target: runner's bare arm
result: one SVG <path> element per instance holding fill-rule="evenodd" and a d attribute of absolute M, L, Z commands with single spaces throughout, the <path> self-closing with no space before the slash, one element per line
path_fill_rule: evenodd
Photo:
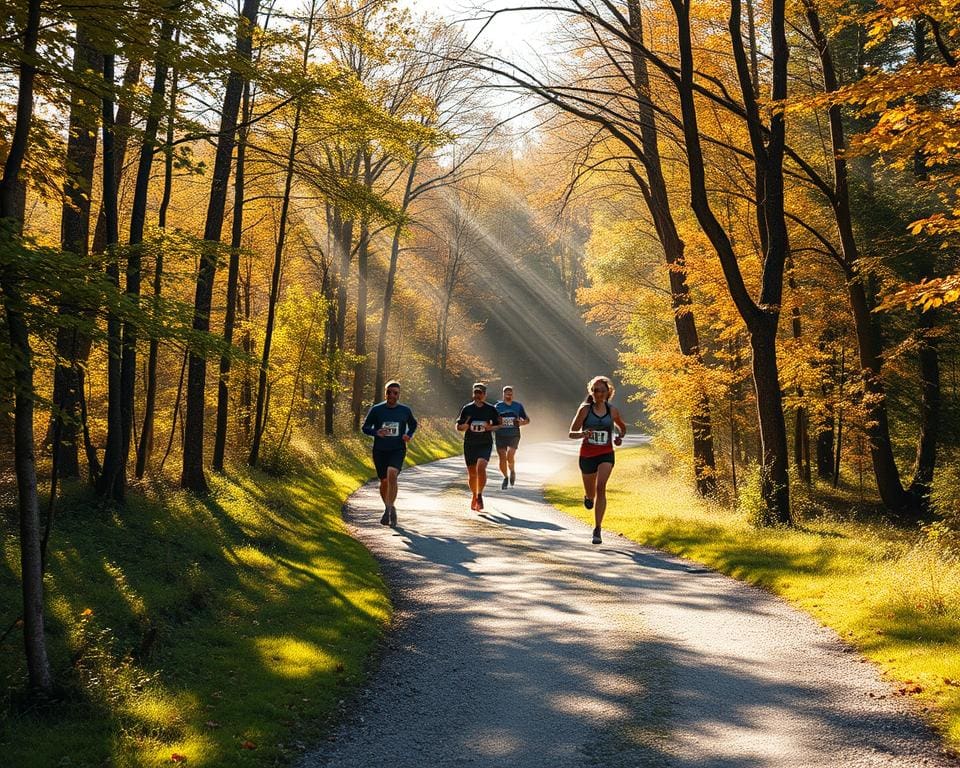
<path fill-rule="evenodd" d="M 589 406 L 588 404 L 582 404 L 579 409 L 571 425 L 568 435 L 569 439 L 581 439 L 587 435 L 589 431 L 583 431 L 582 428 Z"/>
<path fill-rule="evenodd" d="M 619 410 L 614 407 L 611 410 L 612 417 L 615 424 L 618 429 L 619 433 L 616 439 L 621 442 L 626 433 L 626 424 L 622 419 Z"/>

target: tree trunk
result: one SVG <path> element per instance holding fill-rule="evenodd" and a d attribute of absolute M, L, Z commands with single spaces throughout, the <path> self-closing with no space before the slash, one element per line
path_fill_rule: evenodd
<path fill-rule="evenodd" d="M 389 330 L 389 323 L 392 311 L 392 304 L 399 259 L 400 241 L 402 230 L 402 225 L 398 224 L 394 231 L 391 248 L 391 253 L 384 294 L 382 315 L 378 338 L 374 391 L 374 400 L 378 400 L 385 386 L 386 349 Z M 419 161 L 418 154 L 411 163 L 408 172 L 402 201 L 401 210 L 405 213 L 412 198 L 413 183 L 415 179 Z"/>
<path fill-rule="evenodd" d="M 921 384 L 920 422 L 920 433 L 912 482 L 910 488 L 911 495 L 925 508 L 928 504 L 936 466 L 939 431 L 941 397 L 939 359 L 939 337 L 934 330 L 938 319 L 936 310 L 929 310 L 919 315 L 919 349 Z"/>
<path fill-rule="evenodd" d="M 97 136 L 95 121 L 97 99 L 78 84 L 72 90 L 65 164 L 68 173 L 63 190 L 64 199 L 61 216 L 61 248 L 84 258 L 89 254 L 90 226 L 90 194 L 94 179 Z M 60 431 L 59 447 L 54 458 L 61 478 L 80 478 L 78 412 L 81 362 L 87 359 L 91 344 L 90 334 L 76 325 L 79 309 L 71 305 L 59 307 L 60 317 L 73 318 L 69 327 L 60 327 L 57 332 L 57 360 L 54 372 L 53 400 L 55 411 L 51 427 Z M 102 72 L 102 55 L 93 47 L 87 23 L 77 24 L 73 68 L 74 76 L 80 78 L 86 71 Z"/>
<path fill-rule="evenodd" d="M 870 310 L 864 276 L 859 268 L 859 255 L 852 222 L 847 169 L 845 137 L 840 106 L 835 104 L 828 109 L 834 179 L 834 195 L 831 201 L 838 232 L 848 289 L 848 294 L 857 337 L 860 362 L 863 369 L 867 432 L 878 491 L 885 506 L 891 511 L 902 513 L 912 505 L 910 495 L 904 490 L 894 458 L 889 432 L 885 390 L 881 372 L 883 351 L 875 320 Z M 818 13 L 812 0 L 803 0 L 807 18 L 820 60 L 825 92 L 833 94 L 839 87 L 829 45 L 821 27 Z"/>
<path fill-rule="evenodd" d="M 680 71 L 678 87 L 691 192 L 691 205 L 701 227 L 717 254 L 731 298 L 747 327 L 753 352 L 753 367 L 761 440 L 762 491 L 766 510 L 761 522 L 787 524 L 791 522 L 787 468 L 788 454 L 776 352 L 776 334 L 782 297 L 784 269 L 789 247 L 784 208 L 783 183 L 783 160 L 785 141 L 784 115 L 775 111 L 765 132 L 760 125 L 740 29 L 740 1 L 732 0 L 729 28 L 750 135 L 765 133 L 769 141 L 755 148 L 756 175 L 763 178 L 764 192 L 759 199 L 763 209 L 763 226 L 767 245 L 762 268 L 759 302 L 754 302 L 747 289 L 729 236 L 715 216 L 707 192 L 704 162 L 693 88 L 694 72 L 693 48 L 688 3 L 683 0 L 671 0 L 677 20 Z M 772 0 L 770 11 L 770 34 L 772 57 L 772 100 L 781 101 L 786 97 L 788 51 L 785 32 L 785 0 Z"/>
<path fill-rule="evenodd" d="M 864 392 L 864 404 L 866 412 L 866 430 L 877 487 L 882 501 L 889 510 L 901 513 L 910 506 L 910 497 L 903 488 L 893 452 L 887 413 L 885 387 L 881 375 L 882 363 L 876 329 L 861 279 L 856 278 L 849 279 L 847 284 L 858 344 L 858 349 Z"/>
<path fill-rule="evenodd" d="M 281 275 L 293 179 L 298 148 L 299 129 L 302 111 L 299 101 L 296 107 L 287 160 L 285 181 L 279 221 L 265 332 L 260 366 L 252 441 L 248 462 L 252 467 L 257 465 L 262 438 L 266 425 L 266 417 L 265 408 L 267 392 L 267 380 L 277 304 L 279 300 Z M 310 48 L 309 30 L 305 47 L 305 67 Z"/>
<path fill-rule="evenodd" d="M 366 362 L 367 290 L 369 246 L 369 230 L 368 225 L 365 221 L 361 226 L 358 253 L 358 287 L 355 350 L 357 361 L 354 367 L 354 377 L 352 397 L 352 428 L 354 432 L 359 432 L 363 414 Z"/>
<path fill-rule="evenodd" d="M 150 339 L 146 380 L 146 393 L 143 424 L 137 451 L 135 474 L 137 478 L 142 478 L 153 447 L 153 439 L 157 389 L 157 375 L 159 355 L 159 339 L 154 337 Z M 171 87 L 167 113 L 167 119 L 164 164 L 164 186 L 158 214 L 158 225 L 161 230 L 165 230 L 167 225 L 167 213 L 172 196 L 174 137 L 178 88 L 177 72 L 175 68 L 171 71 Z M 154 298 L 159 299 L 162 292 L 164 262 L 162 247 L 157 252 L 153 285 Z M 179 44 L 180 33 L 177 29 L 176 39 Z"/>
<path fill-rule="evenodd" d="M 751 333 L 750 337 L 753 356 L 753 374 L 758 404 L 762 455 L 762 495 L 767 500 L 766 517 L 759 522 L 765 525 L 790 523 L 791 518 L 787 466 L 787 441 L 776 351 L 776 321 L 771 317 L 762 328 Z"/>
<path fill-rule="evenodd" d="M 240 251 L 242 246 L 245 185 L 245 168 L 246 142 L 251 109 L 249 81 L 245 81 L 242 100 L 242 121 L 245 125 L 240 130 L 238 136 L 236 167 L 234 178 L 234 198 L 231 245 L 228 270 L 226 302 L 223 337 L 227 351 L 221 356 L 218 389 L 217 416 L 212 467 L 216 472 L 223 472 L 228 422 L 229 398 L 229 385 L 232 357 L 230 350 L 232 346 L 238 298 Z"/>
<path fill-rule="evenodd" d="M 126 274 L 126 296 L 134 307 L 139 306 L 141 287 L 142 244 L 146 223 L 149 185 L 157 135 L 163 110 L 167 74 L 166 49 L 173 36 L 173 23 L 169 16 L 162 21 L 150 105 L 143 132 L 131 211 L 129 245 Z M 116 500 L 121 501 L 125 493 L 127 466 L 133 430 L 138 330 L 134 322 L 127 320 L 123 328 L 120 379 L 120 452 L 109 461 L 106 455 L 102 479 L 111 487 L 110 495 Z M 108 434 L 108 445 L 114 445 L 114 438 Z M 110 427 L 117 426 L 116 422 L 111 420 Z"/>
<path fill-rule="evenodd" d="M 108 360 L 108 398 L 107 439 L 102 470 L 95 489 L 100 496 L 122 501 L 125 488 L 121 472 L 122 434 L 121 417 L 121 367 L 122 345 L 120 320 L 113 311 L 109 311 L 107 318 Z M 105 221 L 104 248 L 107 255 L 107 274 L 111 283 L 119 290 L 118 218 L 116 158 L 114 139 L 114 53 L 105 53 L 104 58 L 104 79 L 107 90 L 103 99 L 102 130 L 103 158 L 102 162 L 103 184 L 103 200 L 101 208 Z"/>
<path fill-rule="evenodd" d="M 208 333 L 213 289 L 224 217 L 226 197 L 236 136 L 237 119 L 243 88 L 244 74 L 234 69 L 229 75 L 225 91 L 204 234 L 204 242 L 196 284 L 193 329 Z M 203 453 L 205 424 L 206 358 L 192 350 L 189 356 L 185 429 L 181 487 L 199 494 L 207 494 L 208 488 L 203 468 Z M 256 24 L 260 0 L 244 0 L 241 19 L 239 21 L 236 46 L 237 52 L 243 59 L 250 61 L 252 48 L 252 31 Z"/>
<path fill-rule="evenodd" d="M 114 188 L 119 189 L 122 178 L 133 117 L 130 99 L 124 99 L 119 103 L 114 120 L 113 132 L 114 138 Z M 100 254 L 105 252 L 107 243 L 106 234 L 106 212 L 102 200 L 98 214 L 93 241 L 93 253 Z M 140 82 L 142 63 L 139 59 L 131 59 L 127 64 L 125 69 L 122 87 L 124 92 L 128 93 Z"/>
<path fill-rule="evenodd" d="M 386 281 L 380 327 L 378 337 L 376 363 L 374 391 L 374 400 L 379 399 L 380 395 L 384 390 L 385 384 L 386 352 L 393 297 L 398 266 L 399 249 L 402 226 L 398 224 L 395 229 L 391 249 L 391 256 Z"/>
<path fill-rule="evenodd" d="M 679 235 L 673 215 L 662 167 L 655 113 L 651 99 L 649 74 L 646 60 L 637 49 L 632 50 L 632 62 L 640 123 L 643 163 L 646 173 L 646 185 L 641 184 L 641 189 L 664 252 L 671 289 L 671 304 L 678 341 L 682 355 L 698 363 L 701 355 L 700 343 L 687 282 L 684 251 L 685 245 Z M 696 395 L 691 422 L 694 473 L 698 493 L 702 496 L 714 496 L 717 488 L 710 405 L 706 392 L 701 389 Z M 642 18 L 638 0 L 629 0 L 629 14 L 631 38 L 642 44 L 643 40 Z"/>
<path fill-rule="evenodd" d="M 0 271 L 0 283 L 11 349 L 14 359 L 15 410 L 14 423 L 14 460 L 18 495 L 24 643 L 30 687 L 41 695 L 52 691 L 52 673 L 45 642 L 41 536 L 34 445 L 34 395 L 32 357 L 27 323 L 23 312 L 24 301 L 20 294 L 17 276 L 11 265 Z M 22 230 L 22 194 L 24 187 L 20 174 L 29 143 L 29 134 L 33 113 L 36 50 L 41 18 L 41 0 L 28 0 L 19 69 L 16 120 L 0 182 L 0 220 L 8 230 L 4 236 L 18 239 Z"/>

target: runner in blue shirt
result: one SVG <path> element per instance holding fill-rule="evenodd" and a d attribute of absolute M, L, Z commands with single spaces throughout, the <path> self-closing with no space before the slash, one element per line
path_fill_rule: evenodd
<path fill-rule="evenodd" d="M 395 505 L 398 489 L 398 475 L 402 469 L 406 453 L 406 447 L 417 428 L 418 423 L 409 407 L 399 402 L 400 386 L 399 381 L 391 380 L 385 386 L 386 400 L 371 407 L 362 427 L 364 433 L 374 438 L 372 455 L 380 483 L 380 495 L 386 508 L 381 519 L 381 524 L 395 527 L 397 523 L 397 514 Z"/>
<path fill-rule="evenodd" d="M 513 387 L 508 385 L 503 387 L 503 399 L 494 405 L 501 418 L 501 428 L 495 434 L 496 447 L 499 458 L 499 468 L 504 477 L 500 488 L 504 489 L 515 484 L 516 477 L 515 464 L 515 456 L 521 436 L 520 427 L 531 423 L 522 404 L 513 399 Z"/>

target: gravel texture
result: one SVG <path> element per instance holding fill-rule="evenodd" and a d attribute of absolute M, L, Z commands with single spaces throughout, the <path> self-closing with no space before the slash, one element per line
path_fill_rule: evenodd
<path fill-rule="evenodd" d="M 957 766 L 904 699 L 833 633 L 771 595 L 682 560 L 605 533 L 603 545 L 590 545 L 590 528 L 543 503 L 542 484 L 563 462 L 574 464 L 575 444 L 522 444 L 518 456 L 518 485 L 503 492 L 493 464 L 482 514 L 471 512 L 462 459 L 454 458 L 401 473 L 398 528 L 379 526 L 382 508 L 375 483 L 367 485 L 351 498 L 344 513 L 354 532 L 379 559 L 397 608 L 375 673 L 328 741 L 303 758 L 301 768 L 433 767 L 536 768 L 655 766 L 719 768 L 859 766 Z"/>

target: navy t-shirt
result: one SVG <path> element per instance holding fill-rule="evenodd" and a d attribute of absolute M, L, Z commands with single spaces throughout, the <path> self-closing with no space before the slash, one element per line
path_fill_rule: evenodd
<path fill-rule="evenodd" d="M 412 411 L 408 406 L 398 403 L 392 409 L 385 400 L 371 407 L 362 426 L 362 431 L 366 434 L 374 437 L 373 449 L 379 451 L 389 451 L 401 449 L 405 446 L 403 435 L 413 435 L 417 427 L 417 421 L 413 415 Z M 382 437 L 376 434 L 382 427 L 390 430 L 389 436 Z"/>
<path fill-rule="evenodd" d="M 500 416 L 495 407 L 486 402 L 479 406 L 471 401 L 462 407 L 460 414 L 457 420 L 458 425 L 467 423 L 471 425 L 464 434 L 464 445 L 493 445 L 493 432 L 483 430 L 483 424 L 490 423 L 496 425 L 501 423 Z"/>
<path fill-rule="evenodd" d="M 497 402 L 495 407 L 501 418 L 501 429 L 496 433 L 499 435 L 515 436 L 520 434 L 520 426 L 517 419 L 529 419 L 522 404 L 514 399 L 509 405 L 504 401 Z"/>

